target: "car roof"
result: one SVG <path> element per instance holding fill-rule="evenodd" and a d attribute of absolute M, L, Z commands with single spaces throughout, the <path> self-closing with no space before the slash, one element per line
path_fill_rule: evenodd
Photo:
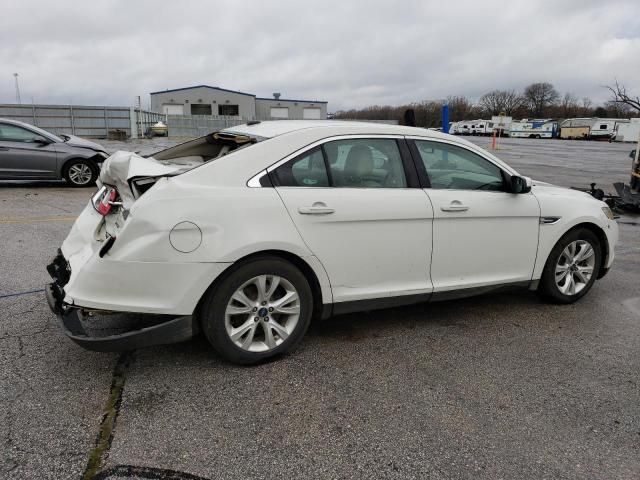
<path fill-rule="evenodd" d="M 0 117 L 0 122 L 17 125 L 20 126 L 31 127 L 32 125 L 19 121 L 11 119 L 5 118 Z"/>
<path fill-rule="evenodd" d="M 349 127 L 349 134 L 384 134 L 410 136 L 410 135 L 437 138 L 451 138 L 449 135 L 427 129 L 382 123 L 333 120 L 277 120 L 273 121 L 252 122 L 227 128 L 224 131 L 266 138 L 271 138 L 293 132 L 303 130 L 343 127 Z"/>

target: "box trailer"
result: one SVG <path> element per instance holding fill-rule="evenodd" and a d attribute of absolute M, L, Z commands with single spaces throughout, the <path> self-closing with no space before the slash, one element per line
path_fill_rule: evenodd
<path fill-rule="evenodd" d="M 581 117 L 579 118 L 572 118 L 564 120 L 560 125 L 559 138 L 564 139 L 589 139 L 591 128 L 597 119 L 593 117 Z"/>
<path fill-rule="evenodd" d="M 588 139 L 590 136 L 591 127 L 587 126 L 570 126 L 566 127 L 564 126 L 560 128 L 560 133 L 559 138 L 564 139 Z"/>
<path fill-rule="evenodd" d="M 615 141 L 624 142 L 637 142 L 640 138 L 640 118 L 632 118 L 629 123 L 621 123 L 617 125 L 616 132 L 614 139 Z"/>

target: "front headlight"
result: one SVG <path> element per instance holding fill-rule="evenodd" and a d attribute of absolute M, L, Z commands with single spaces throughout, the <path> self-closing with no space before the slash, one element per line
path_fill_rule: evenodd
<path fill-rule="evenodd" d="M 616 218 L 612 211 L 609 207 L 602 207 L 602 210 L 605 215 L 608 219 L 613 220 Z"/>

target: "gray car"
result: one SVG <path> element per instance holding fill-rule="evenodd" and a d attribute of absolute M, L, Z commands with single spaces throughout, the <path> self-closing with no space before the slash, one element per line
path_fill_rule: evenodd
<path fill-rule="evenodd" d="M 98 176 L 102 162 L 109 156 L 103 147 L 96 143 L 88 141 L 72 135 L 55 135 L 35 126 L 12 120 L 0 118 L 0 180 L 40 180 L 63 179 L 67 181 L 69 185 L 76 187 L 83 187 L 93 184 Z"/>

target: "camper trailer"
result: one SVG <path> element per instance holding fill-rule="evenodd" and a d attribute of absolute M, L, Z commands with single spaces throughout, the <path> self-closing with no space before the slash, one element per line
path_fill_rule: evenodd
<path fill-rule="evenodd" d="M 471 125 L 474 122 L 466 121 L 459 121 L 456 128 L 458 136 L 459 135 L 470 135 Z"/>
<path fill-rule="evenodd" d="M 486 120 L 477 120 L 472 123 L 470 130 L 471 135 L 480 135 L 485 136 L 493 134 L 493 122 Z"/>
<path fill-rule="evenodd" d="M 553 138 L 557 136 L 557 122 L 550 120 L 538 119 L 532 120 L 524 119 L 519 121 L 512 121 L 510 129 L 509 136 L 513 138 Z"/>
<path fill-rule="evenodd" d="M 614 139 L 617 133 L 617 126 L 630 123 L 628 119 L 603 119 L 597 118 L 594 122 L 591 127 L 589 138 L 595 140 L 610 140 Z"/>

